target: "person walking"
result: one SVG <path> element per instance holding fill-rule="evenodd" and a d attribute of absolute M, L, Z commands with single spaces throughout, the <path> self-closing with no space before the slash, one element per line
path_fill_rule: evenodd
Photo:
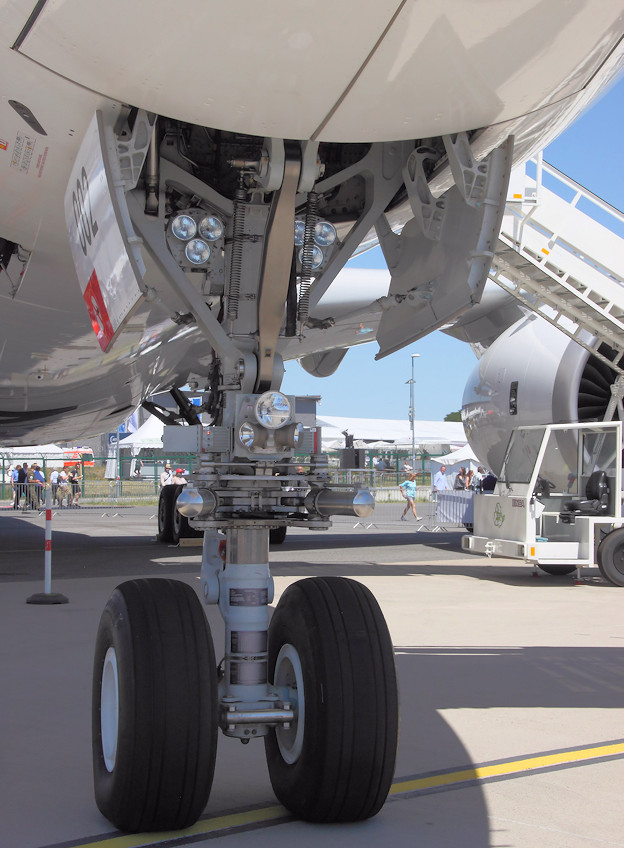
<path fill-rule="evenodd" d="M 416 492 L 416 475 L 412 473 L 407 477 L 409 478 L 399 485 L 400 491 L 407 502 L 404 510 L 401 516 L 401 521 L 406 521 L 406 515 L 410 508 L 415 518 L 419 520 L 415 506 Z"/>

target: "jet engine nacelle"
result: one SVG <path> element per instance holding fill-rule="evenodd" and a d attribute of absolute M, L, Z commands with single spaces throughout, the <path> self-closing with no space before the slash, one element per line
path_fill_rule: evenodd
<path fill-rule="evenodd" d="M 510 434 L 514 428 L 523 425 L 602 420 L 611 397 L 610 388 L 614 379 L 613 371 L 604 363 L 536 314 L 522 318 L 501 335 L 488 349 L 476 365 L 468 380 L 463 396 L 462 416 L 468 440 L 475 454 L 495 474 L 499 475 Z"/>

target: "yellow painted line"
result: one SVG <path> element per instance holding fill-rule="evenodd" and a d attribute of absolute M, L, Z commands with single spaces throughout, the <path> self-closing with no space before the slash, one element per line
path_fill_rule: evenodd
<path fill-rule="evenodd" d="M 256 825 L 285 818 L 292 818 L 292 814 L 284 807 L 280 805 L 267 807 L 201 820 L 194 825 L 184 830 L 121 835 L 76 845 L 72 848 L 142 848 L 142 846 L 156 846 L 160 843 L 176 840 L 180 840 L 183 844 L 186 838 L 199 836 L 241 827 L 248 825 Z"/>
<path fill-rule="evenodd" d="M 442 774 L 436 774 L 425 777 L 395 783 L 391 788 L 390 795 L 428 789 L 477 780 L 483 780 L 498 776 L 505 776 L 560 765 L 571 764 L 587 760 L 620 755 L 624 755 L 624 742 L 607 745 L 539 756 L 485 766 L 480 766 Z"/>
<path fill-rule="evenodd" d="M 389 796 L 431 789 L 501 776 L 508 776 L 539 769 L 581 762 L 587 760 L 616 756 L 624 756 L 624 742 L 610 744 L 514 760 L 423 777 L 395 782 L 390 789 Z M 293 819 L 292 814 L 283 806 L 276 805 L 200 820 L 187 830 L 119 835 L 97 839 L 80 844 L 73 843 L 72 848 L 144 848 L 178 840 L 183 846 L 186 839 L 226 831 L 236 828 Z"/>

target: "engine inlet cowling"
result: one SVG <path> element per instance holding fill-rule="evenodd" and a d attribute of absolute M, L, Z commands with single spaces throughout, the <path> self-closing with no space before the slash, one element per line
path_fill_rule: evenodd
<path fill-rule="evenodd" d="M 499 475 L 511 431 L 518 426 L 596 421 L 603 420 L 611 397 L 611 387 L 616 376 L 610 367 L 547 322 L 534 314 L 520 320 L 499 337 L 488 349 L 476 365 L 466 385 L 462 406 L 462 417 L 468 441 L 480 461 L 495 474 Z M 601 345 L 600 352 L 609 355 L 609 349 Z"/>

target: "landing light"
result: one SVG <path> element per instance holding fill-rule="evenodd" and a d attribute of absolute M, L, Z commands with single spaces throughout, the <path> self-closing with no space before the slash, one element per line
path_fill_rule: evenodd
<path fill-rule="evenodd" d="M 197 231 L 197 226 L 195 220 L 188 215 L 182 214 L 175 217 L 172 221 L 171 230 L 174 236 L 180 240 L 185 241 L 194 237 Z"/>
<path fill-rule="evenodd" d="M 305 225 L 304 221 L 300 219 L 296 219 L 294 227 L 294 244 L 299 247 L 303 245 L 305 232 Z"/>
<path fill-rule="evenodd" d="M 314 269 L 318 268 L 322 264 L 324 257 L 322 250 L 316 245 L 313 245 L 311 251 L 311 267 Z M 303 265 L 303 247 L 299 252 L 298 258 Z"/>
<path fill-rule="evenodd" d="M 224 230 L 224 226 L 220 219 L 213 215 L 203 217 L 199 224 L 199 234 L 204 238 L 210 241 L 214 241 L 222 237 Z"/>
<path fill-rule="evenodd" d="M 314 240 L 316 244 L 322 247 L 327 247 L 332 245 L 336 241 L 337 235 L 335 228 L 330 222 L 324 221 L 320 221 L 315 225 L 314 236 Z"/>
<path fill-rule="evenodd" d="M 207 261 L 210 255 L 210 247 L 204 240 L 195 238 L 188 242 L 185 249 L 186 256 L 192 264 L 199 265 Z"/>

